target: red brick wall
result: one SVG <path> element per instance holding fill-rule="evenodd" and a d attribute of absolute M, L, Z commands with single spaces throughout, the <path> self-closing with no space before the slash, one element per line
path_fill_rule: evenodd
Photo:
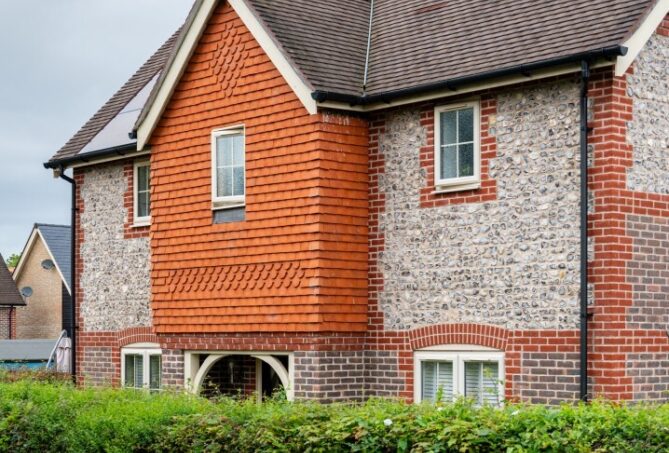
<path fill-rule="evenodd" d="M 78 339 L 78 355 L 80 359 L 78 373 L 78 383 L 84 385 L 110 385 L 117 386 L 121 384 L 121 348 L 134 343 L 159 343 L 159 339 L 151 332 L 151 328 L 143 327 L 129 328 L 119 332 L 79 332 Z"/>
<path fill-rule="evenodd" d="M 593 393 L 612 399 L 668 399 L 665 390 L 669 389 L 669 363 L 666 359 L 669 347 L 666 329 L 666 291 L 669 287 L 669 278 L 664 263 L 669 255 L 667 220 L 669 216 L 669 196 L 660 194 L 628 190 L 627 172 L 634 164 L 634 148 L 627 140 L 627 123 L 633 120 L 633 100 L 628 94 L 627 77 L 634 72 L 634 65 L 625 76 L 615 77 L 611 70 L 602 70 L 594 75 L 590 88 L 594 106 L 591 139 L 594 160 L 589 185 L 594 201 L 593 213 L 589 217 L 590 234 L 594 241 L 594 259 L 590 264 L 595 303 L 592 308 L 591 337 L 591 374 L 594 384 Z M 657 31 L 666 37 L 667 31 L 666 24 Z"/>
<path fill-rule="evenodd" d="M 328 113 L 309 114 L 228 3 L 221 2 L 211 19 L 151 139 L 152 155 L 152 305 L 156 332 L 164 333 L 271 331 L 364 331 L 367 319 L 367 122 L 352 116 Z M 213 224 L 211 186 L 211 132 L 215 129 L 244 123 L 246 134 L 246 220 L 223 224 Z"/>
<path fill-rule="evenodd" d="M 480 203 L 497 199 L 496 182 L 489 176 L 489 162 L 496 157 L 496 138 L 489 134 L 490 118 L 496 114 L 496 98 L 488 94 L 481 97 L 480 104 L 480 170 L 481 184 L 479 189 L 446 193 L 435 193 L 435 185 L 434 126 L 435 122 L 434 115 L 435 103 L 427 103 L 421 107 L 421 124 L 427 131 L 427 143 L 420 151 L 421 167 L 425 169 L 427 176 L 428 186 L 421 190 L 421 207 L 428 208 L 452 204 L 469 203 Z"/>

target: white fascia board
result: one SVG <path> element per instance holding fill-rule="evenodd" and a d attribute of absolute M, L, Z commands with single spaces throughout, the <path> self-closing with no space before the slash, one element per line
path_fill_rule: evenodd
<path fill-rule="evenodd" d="M 466 85 L 460 86 L 455 90 L 446 89 L 433 91 L 427 93 L 400 98 L 386 102 L 377 103 L 365 105 L 351 105 L 347 103 L 328 101 L 318 103 L 318 107 L 339 110 L 361 112 L 369 112 L 387 109 L 393 107 L 446 98 L 484 91 L 490 89 L 515 85 L 538 80 L 574 73 L 580 72 L 581 68 L 580 64 L 576 65 L 567 65 L 536 71 L 527 76 L 523 75 L 513 75 Z M 591 68 L 594 69 L 613 65 L 613 62 L 603 61 L 592 65 Z"/>
<path fill-rule="evenodd" d="M 669 0 L 659 0 L 636 30 L 623 44 L 628 50 L 626 55 L 618 57 L 616 61 L 615 71 L 615 75 L 619 77 L 623 76 L 632 64 L 648 41 L 669 12 Z"/>
<path fill-rule="evenodd" d="M 19 261 L 17 265 L 12 274 L 13 280 L 17 283 L 24 267 L 24 264 L 33 247 L 35 242 L 38 235 L 38 231 L 37 227 L 33 227 L 33 229 L 25 246 L 21 253 Z"/>
<path fill-rule="evenodd" d="M 192 22 L 190 27 L 181 43 L 171 64 L 166 70 L 167 71 L 146 116 L 138 128 L 137 133 L 137 150 L 142 151 L 147 143 L 161 116 L 178 82 L 186 68 L 188 62 L 219 0 L 203 0 L 198 9 Z"/>
<path fill-rule="evenodd" d="M 65 168 L 74 168 L 72 169 L 94 166 L 106 163 L 148 156 L 150 155 L 150 149 L 147 148 L 146 150 L 139 152 L 132 152 L 127 154 L 121 155 L 115 155 L 111 157 L 104 157 L 97 159 L 93 159 L 87 162 L 79 162 L 71 164 Z"/>
<path fill-rule="evenodd" d="M 314 90 L 301 74 L 297 70 L 283 50 L 273 37 L 271 33 L 251 9 L 245 0 L 228 0 L 230 4 L 266 54 L 299 99 L 309 114 L 317 114 L 317 106 L 316 102 L 311 95 Z"/>
<path fill-rule="evenodd" d="M 158 88 L 158 92 L 146 116 L 137 129 L 137 148 L 139 152 L 144 149 L 189 61 L 192 54 L 219 0 L 203 0 L 198 11 L 170 66 L 166 70 L 167 72 L 161 84 Z M 317 106 L 310 94 L 314 91 L 289 60 L 271 34 L 244 0 L 228 0 L 231 6 L 256 40 L 302 103 L 309 114 L 317 114 Z"/>

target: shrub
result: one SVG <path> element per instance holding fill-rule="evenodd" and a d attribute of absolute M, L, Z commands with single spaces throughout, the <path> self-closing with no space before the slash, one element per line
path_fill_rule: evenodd
<path fill-rule="evenodd" d="M 26 368 L 20 368 L 12 370 L 7 370 L 0 368 L 0 383 L 7 383 L 23 381 L 32 381 L 50 383 L 65 383 L 71 381 L 71 375 L 68 373 L 60 373 L 53 370 L 39 369 L 41 370 L 34 370 Z"/>
<path fill-rule="evenodd" d="M 46 384 L 30 380 L 14 383 L 0 383 L 0 452 L 252 452 L 257 451 L 308 452 L 528 452 L 541 451 L 590 452 L 669 451 L 669 406 L 621 405 L 599 402 L 588 405 L 566 405 L 555 408 L 538 406 L 508 405 L 502 408 L 475 407 L 463 400 L 449 405 L 415 405 L 389 400 L 371 400 L 364 404 L 346 404 L 288 403 L 277 397 L 259 406 L 252 400 L 221 399 L 215 403 L 200 398 L 169 392 L 154 394 L 138 391 L 111 389 L 77 389 L 68 384 Z"/>

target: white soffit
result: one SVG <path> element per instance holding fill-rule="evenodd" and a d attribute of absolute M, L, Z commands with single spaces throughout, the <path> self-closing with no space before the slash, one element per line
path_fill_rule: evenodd
<path fill-rule="evenodd" d="M 623 44 L 628 50 L 626 55 L 616 58 L 615 75 L 619 77 L 625 74 L 653 34 L 669 12 L 669 0 L 659 0 L 636 30 Z"/>

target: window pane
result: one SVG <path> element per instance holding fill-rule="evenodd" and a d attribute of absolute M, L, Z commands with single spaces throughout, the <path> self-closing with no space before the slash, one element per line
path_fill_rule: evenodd
<path fill-rule="evenodd" d="M 150 355 L 150 367 L 149 384 L 149 388 L 153 390 L 161 388 L 161 372 L 162 374 L 161 365 L 161 355 Z"/>
<path fill-rule="evenodd" d="M 449 111 L 441 113 L 441 132 L 440 130 L 441 138 L 441 145 L 448 144 L 453 144 L 457 143 L 457 136 L 456 132 L 457 128 L 457 111 Z"/>
<path fill-rule="evenodd" d="M 422 364 L 422 400 L 434 401 L 436 396 L 436 362 L 428 362 L 424 361 Z"/>
<path fill-rule="evenodd" d="M 142 192 L 138 194 L 137 210 L 138 208 L 137 217 L 147 217 L 150 215 L 149 198 L 149 192 Z"/>
<path fill-rule="evenodd" d="M 499 404 L 499 396 L 498 386 L 499 380 L 498 363 L 494 362 L 465 362 L 465 396 L 473 399 L 476 404 Z"/>
<path fill-rule="evenodd" d="M 459 155 L 459 177 L 474 176 L 474 149 L 473 144 L 466 144 L 464 145 L 458 145 Z"/>
<path fill-rule="evenodd" d="M 244 165 L 244 135 L 234 135 L 233 140 L 234 156 L 232 165 L 237 166 Z"/>
<path fill-rule="evenodd" d="M 482 398 L 484 403 L 493 404 L 498 404 L 500 400 L 501 395 L 499 395 L 499 382 L 500 380 L 498 367 L 498 363 L 493 362 L 482 363 Z"/>
<path fill-rule="evenodd" d="M 446 179 L 453 178 L 457 177 L 457 145 L 448 146 L 442 147 L 441 152 L 441 172 L 440 179 Z"/>
<path fill-rule="evenodd" d="M 134 356 L 135 360 L 135 388 L 142 388 L 144 385 L 144 375 L 143 356 L 139 355 Z"/>
<path fill-rule="evenodd" d="M 137 168 L 137 185 L 138 183 L 137 191 L 145 191 L 149 190 L 149 166 L 141 166 Z"/>
<path fill-rule="evenodd" d="M 221 136 L 217 138 L 217 166 L 228 166 L 232 165 L 232 136 Z"/>
<path fill-rule="evenodd" d="M 126 387 L 135 388 L 141 388 L 143 384 L 143 359 L 142 355 L 131 354 L 133 355 L 125 355 L 125 370 L 124 383 Z"/>
<path fill-rule="evenodd" d="M 481 364 L 477 362 L 465 362 L 465 396 L 474 400 L 475 403 L 480 404 L 481 392 L 481 378 L 480 374 L 481 368 Z"/>
<path fill-rule="evenodd" d="M 435 402 L 439 396 L 442 401 L 450 401 L 453 397 L 453 362 L 444 362 L 422 361 L 422 399 Z"/>
<path fill-rule="evenodd" d="M 134 382 L 134 361 L 133 356 L 127 355 L 125 358 L 125 368 L 124 385 L 127 387 L 135 387 Z"/>
<path fill-rule="evenodd" d="M 244 167 L 235 167 L 233 171 L 234 177 L 234 195 L 244 195 Z"/>
<path fill-rule="evenodd" d="M 461 143 L 466 142 L 473 141 L 474 133 L 474 124 L 473 120 L 474 108 L 466 108 L 458 111 L 458 142 Z"/>
<path fill-rule="evenodd" d="M 231 166 L 226 168 L 219 168 L 217 171 L 217 195 L 220 197 L 229 196 L 233 196 L 232 189 L 232 170 Z"/>

